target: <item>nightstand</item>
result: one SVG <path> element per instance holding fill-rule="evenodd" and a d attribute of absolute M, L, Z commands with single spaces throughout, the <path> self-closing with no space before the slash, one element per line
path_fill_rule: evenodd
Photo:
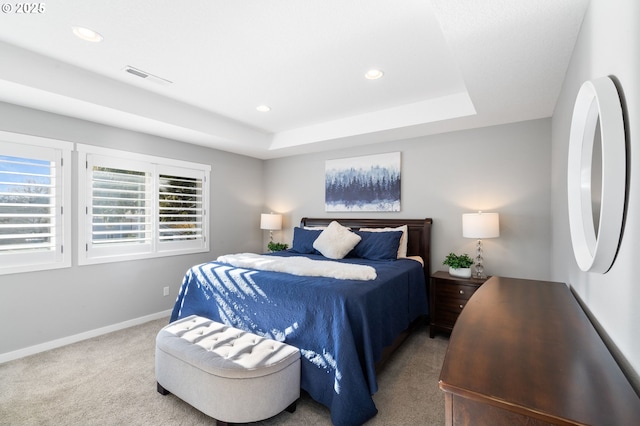
<path fill-rule="evenodd" d="M 450 333 L 459 315 L 469 299 L 475 292 L 489 277 L 483 279 L 471 278 L 460 278 L 452 276 L 447 271 L 437 271 L 431 276 L 430 295 L 430 336 L 432 339 L 437 331 L 441 331 Z"/>

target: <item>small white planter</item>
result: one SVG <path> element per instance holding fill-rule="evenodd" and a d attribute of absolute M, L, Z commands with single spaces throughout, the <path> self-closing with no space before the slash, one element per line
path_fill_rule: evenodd
<path fill-rule="evenodd" d="M 471 276 L 471 268 L 460 268 L 456 269 L 449 267 L 449 274 L 452 276 L 463 278 L 470 278 Z"/>

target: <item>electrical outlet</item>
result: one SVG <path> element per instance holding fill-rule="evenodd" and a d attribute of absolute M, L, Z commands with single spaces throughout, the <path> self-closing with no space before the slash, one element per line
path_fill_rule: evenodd
<path fill-rule="evenodd" d="M 163 296 L 169 296 L 169 289 L 171 289 L 167 286 L 163 288 Z"/>

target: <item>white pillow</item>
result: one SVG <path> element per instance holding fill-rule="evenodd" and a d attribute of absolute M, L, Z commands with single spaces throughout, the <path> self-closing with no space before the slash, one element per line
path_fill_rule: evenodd
<path fill-rule="evenodd" d="M 351 231 L 347 228 L 341 225 L 336 221 L 332 221 L 326 229 L 322 231 L 313 243 L 313 247 L 321 253 L 325 257 L 333 259 L 342 259 L 360 242 L 361 237 Z"/>
<path fill-rule="evenodd" d="M 362 228 L 358 231 L 369 232 L 385 232 L 402 231 L 403 233 L 399 243 L 397 258 L 403 258 L 407 257 L 408 235 L 408 225 L 404 225 L 396 228 Z"/>

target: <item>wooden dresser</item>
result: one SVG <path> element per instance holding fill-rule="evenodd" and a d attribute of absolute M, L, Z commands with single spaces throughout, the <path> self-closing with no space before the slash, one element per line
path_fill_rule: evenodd
<path fill-rule="evenodd" d="M 640 399 L 634 391 L 567 286 L 562 283 L 496 277 L 492 277 L 477 290 L 460 315 L 452 332 L 440 377 L 440 387 L 445 393 L 446 425 L 617 425 L 640 425 Z"/>

